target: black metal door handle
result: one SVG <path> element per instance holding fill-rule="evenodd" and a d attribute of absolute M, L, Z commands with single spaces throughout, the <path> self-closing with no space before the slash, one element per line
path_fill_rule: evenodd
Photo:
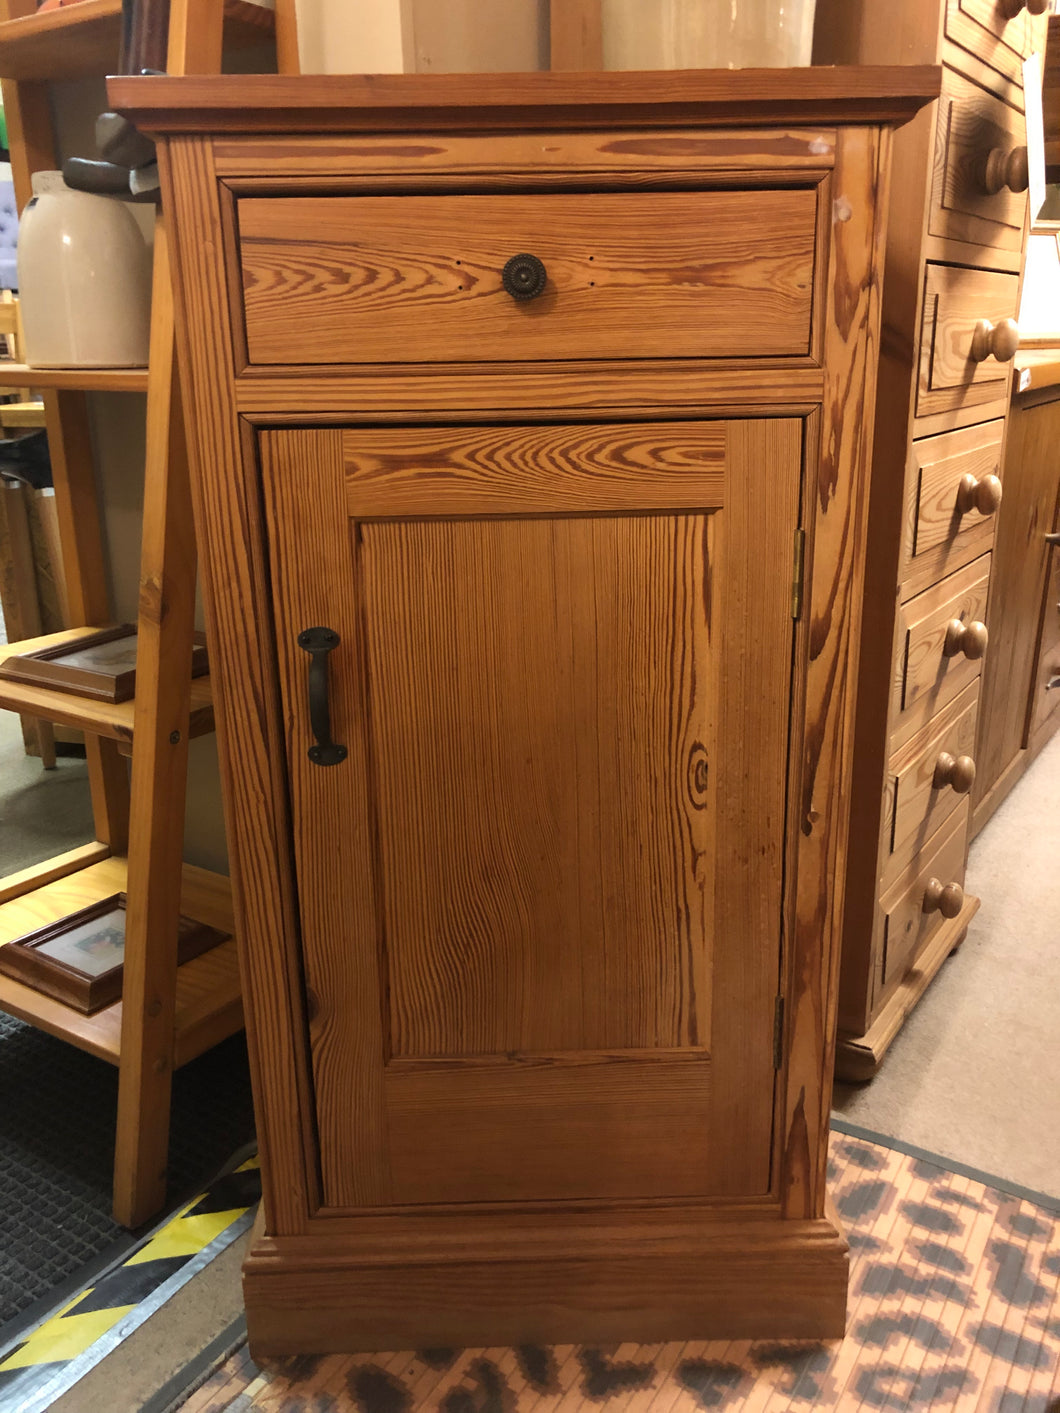
<path fill-rule="evenodd" d="M 348 748 L 331 740 L 328 680 L 328 655 L 340 642 L 340 636 L 333 629 L 318 626 L 302 630 L 297 640 L 299 646 L 310 654 L 308 678 L 308 696 L 311 728 L 317 743 L 309 747 L 307 754 L 312 763 L 322 766 L 336 765 L 346 759 Z"/>

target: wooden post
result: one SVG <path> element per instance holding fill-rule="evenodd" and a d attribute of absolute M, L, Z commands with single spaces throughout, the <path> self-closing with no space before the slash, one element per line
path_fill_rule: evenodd
<path fill-rule="evenodd" d="M 597 70 L 603 67 L 601 0 L 551 0 L 550 13 L 550 65 L 553 70 Z"/>

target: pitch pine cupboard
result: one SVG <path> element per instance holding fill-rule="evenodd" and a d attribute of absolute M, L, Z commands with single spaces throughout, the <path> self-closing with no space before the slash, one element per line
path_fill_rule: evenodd
<path fill-rule="evenodd" d="M 175 226 L 185 385 L 192 434 L 265 1188 L 264 1209 L 243 1274 L 251 1340 L 257 1353 L 533 1340 L 840 1335 L 844 1322 L 847 1250 L 824 1187 L 880 290 L 878 277 L 891 131 L 938 92 L 937 69 L 113 81 L 112 101 L 161 138 L 166 198 Z"/>

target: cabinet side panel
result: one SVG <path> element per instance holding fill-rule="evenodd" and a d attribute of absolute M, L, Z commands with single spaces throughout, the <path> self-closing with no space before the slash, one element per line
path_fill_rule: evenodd
<path fill-rule="evenodd" d="M 823 1213 L 840 940 L 843 916 L 859 637 L 863 595 L 868 488 L 875 401 L 875 368 L 879 342 L 882 256 L 886 229 L 887 180 L 890 133 L 866 128 L 842 131 L 837 149 L 828 265 L 829 295 L 825 332 L 826 381 L 819 465 L 810 468 L 805 516 L 810 537 L 808 650 L 805 729 L 795 748 L 800 759 L 795 928 L 788 975 L 787 1062 L 784 1078 L 784 1124 L 780 1137 L 782 1197 L 789 1217 Z"/>
<path fill-rule="evenodd" d="M 268 1231 L 278 1234 L 299 1231 L 305 1223 L 315 1178 L 305 1167 L 308 1080 L 303 1029 L 296 1005 L 302 983 L 292 941 L 296 938 L 288 855 L 289 830 L 273 649 L 269 640 L 264 549 L 253 442 L 242 436 L 235 402 L 224 244 L 210 142 L 180 138 L 159 147 L 163 179 L 171 209 L 176 260 L 177 332 L 188 424 L 194 513 L 202 566 L 207 629 L 216 694 L 218 738 L 228 834 L 232 847 L 233 886 L 249 1047 L 256 1099 L 257 1136 L 262 1158 Z"/>

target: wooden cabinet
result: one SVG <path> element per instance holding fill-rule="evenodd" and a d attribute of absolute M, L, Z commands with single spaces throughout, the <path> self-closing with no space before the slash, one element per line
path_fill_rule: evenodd
<path fill-rule="evenodd" d="M 186 377 L 195 418 L 198 516 L 204 543 L 265 1186 L 264 1214 L 244 1271 L 249 1327 L 258 1352 L 543 1339 L 841 1334 L 847 1257 L 824 1187 L 842 873 L 877 325 L 880 225 L 890 131 L 938 89 L 931 69 L 771 75 L 767 108 L 756 75 L 508 75 L 230 84 L 115 81 L 112 98 L 166 141 L 167 198 L 176 219 Z"/>
<path fill-rule="evenodd" d="M 1060 673 L 1060 550 L 1046 539 L 1060 530 L 1060 384 L 1029 391 L 1014 399 L 1004 465 L 1005 497 L 998 523 L 988 614 L 993 646 L 984 663 L 981 716 L 977 757 L 978 771 L 973 798 L 973 834 L 980 830 L 1060 725 L 1060 716 L 1054 710 L 1060 691 L 1052 683 Z"/>
<path fill-rule="evenodd" d="M 817 63 L 941 62 L 941 99 L 897 135 L 888 239 L 861 654 L 852 807 L 856 827 L 847 870 L 837 1072 L 844 1080 L 870 1079 L 911 1009 L 966 931 L 979 901 L 962 893 L 971 790 L 980 791 L 985 773 L 981 748 L 970 744 L 991 703 L 985 684 L 1010 652 L 1010 628 L 991 585 L 995 538 L 1010 494 L 1002 471 L 1025 237 L 1028 177 L 1022 60 L 1045 49 L 1047 0 L 908 0 L 885 6 L 870 0 L 817 0 L 814 58 Z M 955 765 L 936 773 L 943 755 Z"/>

